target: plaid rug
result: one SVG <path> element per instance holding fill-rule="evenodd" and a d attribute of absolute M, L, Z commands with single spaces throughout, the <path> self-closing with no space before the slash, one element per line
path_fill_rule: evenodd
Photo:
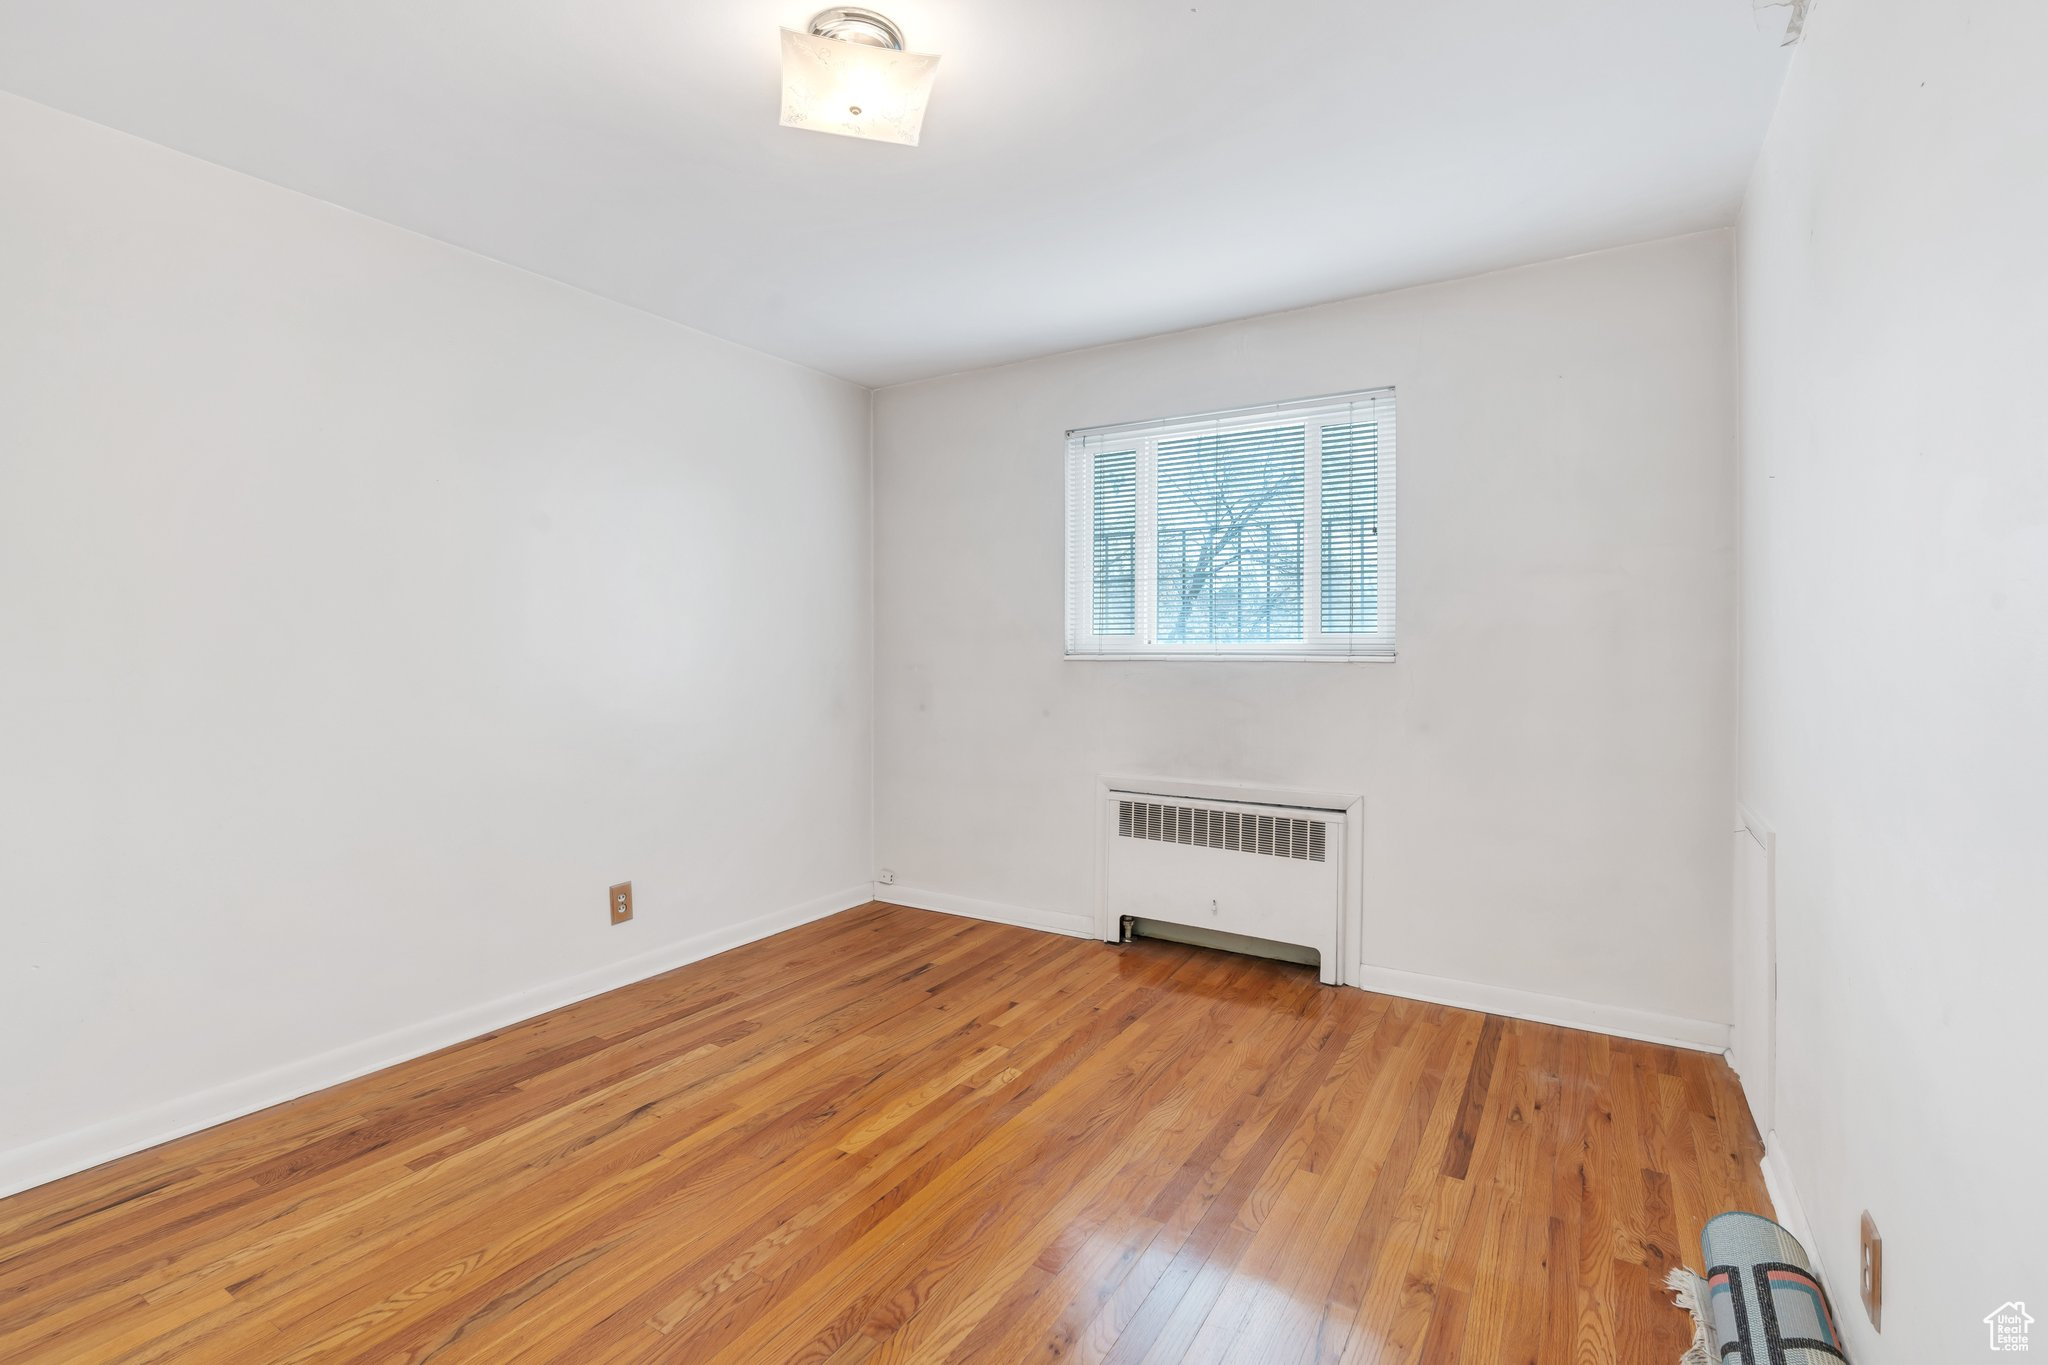
<path fill-rule="evenodd" d="M 1706 1275 L 1675 1268 L 1666 1279 L 1678 1305 L 1694 1315 L 1695 1339 L 1680 1365 L 1841 1365 L 1846 1361 L 1830 1305 L 1803 1248 L 1791 1234 L 1771 1220 L 1745 1213 L 1728 1213 L 1709 1221 L 1701 1237 Z"/>

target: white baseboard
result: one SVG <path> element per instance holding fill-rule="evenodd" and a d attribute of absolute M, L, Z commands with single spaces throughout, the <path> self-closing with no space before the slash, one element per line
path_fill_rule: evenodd
<path fill-rule="evenodd" d="M 1095 936 L 1095 925 L 1091 916 L 1077 912 L 1054 911 L 1023 907 L 901 886 L 876 884 L 873 889 L 875 899 L 908 907 L 958 915 L 1076 937 L 1091 938 Z"/>
<path fill-rule="evenodd" d="M 1795 1237 L 1807 1251 L 1823 1283 L 1829 1282 L 1821 1257 L 1821 1251 L 1812 1235 L 1811 1227 L 1796 1189 L 1782 1139 L 1774 1130 L 1766 1135 L 1764 1156 L 1761 1163 L 1763 1179 L 1779 1223 Z"/>
<path fill-rule="evenodd" d="M 1729 1042 L 1728 1025 L 1362 964 L 1356 964 L 1345 983 L 1381 993 L 1694 1050 L 1725 1052 Z M 885 902 L 1084 938 L 1096 936 L 1090 915 L 1022 907 L 909 887 L 876 884 L 874 897 Z"/>
<path fill-rule="evenodd" d="M 601 967 L 379 1035 L 372 1038 L 0 1154 L 0 1197 L 48 1182 L 481 1035 L 868 902 L 872 897 L 870 884 L 862 884 L 825 897 L 702 933 Z"/>
<path fill-rule="evenodd" d="M 1456 1007 L 1664 1045 L 1720 1053 L 1729 1045 L 1729 1025 L 1618 1006 L 1600 1004 L 1512 988 L 1439 977 L 1360 963 L 1349 982 L 1372 991 Z"/>

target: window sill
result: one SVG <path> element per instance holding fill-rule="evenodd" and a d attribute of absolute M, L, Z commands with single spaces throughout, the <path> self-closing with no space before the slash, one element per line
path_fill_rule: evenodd
<path fill-rule="evenodd" d="M 1286 652 L 1278 651 L 1232 652 L 1110 652 L 1066 653 L 1063 658 L 1070 662 L 1194 662 L 1207 663 L 1274 662 L 1356 664 L 1391 664 L 1397 661 L 1397 655 L 1376 655 L 1323 652 Z"/>

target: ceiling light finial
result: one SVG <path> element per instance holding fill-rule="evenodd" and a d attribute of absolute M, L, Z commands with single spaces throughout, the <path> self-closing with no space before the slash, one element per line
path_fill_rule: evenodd
<path fill-rule="evenodd" d="M 855 7 L 833 7 L 814 15 L 807 33 L 782 29 L 783 98 L 781 124 L 785 126 L 916 146 L 938 58 L 904 51 L 902 30 L 889 19 L 874 11 Z"/>

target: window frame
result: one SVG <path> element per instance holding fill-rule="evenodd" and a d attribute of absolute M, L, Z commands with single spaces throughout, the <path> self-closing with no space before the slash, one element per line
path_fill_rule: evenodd
<path fill-rule="evenodd" d="M 1384 388 L 1159 420 L 1071 430 L 1066 440 L 1066 658 L 1078 660 L 1231 660 L 1391 662 L 1396 658 L 1395 389 Z M 1158 552 L 1158 446 L 1162 441 L 1297 425 L 1303 425 L 1302 637 L 1296 640 L 1157 642 Z M 1324 521 L 1321 495 L 1324 427 L 1375 423 L 1375 521 L 1375 631 L 1327 634 L 1323 629 Z M 1127 450 L 1135 454 L 1137 500 L 1134 553 L 1134 630 L 1130 636 L 1095 634 L 1095 460 Z"/>

